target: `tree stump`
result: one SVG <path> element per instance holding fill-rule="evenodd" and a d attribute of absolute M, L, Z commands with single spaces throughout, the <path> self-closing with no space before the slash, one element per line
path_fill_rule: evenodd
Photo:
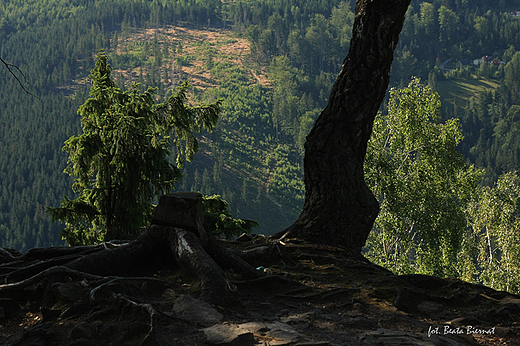
<path fill-rule="evenodd" d="M 202 196 L 200 193 L 188 192 L 177 192 L 160 196 L 159 203 L 156 208 L 154 217 L 152 220 L 152 224 L 171 227 L 178 227 L 192 232 L 198 235 L 204 247 L 208 245 L 208 237 L 206 232 L 203 227 L 204 221 L 204 215 L 202 201 Z"/>

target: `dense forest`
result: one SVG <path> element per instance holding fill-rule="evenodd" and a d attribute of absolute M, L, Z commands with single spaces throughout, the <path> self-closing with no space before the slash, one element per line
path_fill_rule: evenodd
<path fill-rule="evenodd" d="M 88 97 L 86 78 L 93 67 L 95 54 L 101 49 L 106 50 L 121 86 L 136 80 L 144 87 L 158 87 L 157 95 L 164 96 L 191 76 L 181 68 L 191 66 L 206 74 L 213 87 L 193 86 L 190 96 L 193 102 L 223 100 L 220 121 L 214 132 L 200 135 L 201 148 L 193 163 L 184 165 L 184 177 L 176 189 L 220 195 L 229 202 L 234 216 L 258 220 L 260 225 L 254 232 L 270 234 L 286 227 L 297 217 L 304 198 L 302 175 L 303 142 L 314 121 L 326 104 L 330 90 L 348 50 L 354 16 L 354 1 L 295 0 L 291 1 L 265 0 L 222 1 L 218 0 L 142 0 L 12 1 L 0 0 L 0 56 L 6 61 L 19 67 L 27 78 L 29 94 L 24 92 L 6 68 L 0 69 L 0 245 L 26 251 L 30 247 L 62 244 L 59 234 L 63 225 L 52 223 L 44 208 L 58 205 L 63 195 L 73 197 L 71 178 L 63 173 L 68 155 L 62 151 L 64 140 L 80 132 L 78 108 Z M 459 118 L 465 139 L 458 145 L 466 160 L 486 169 L 482 184 L 492 185 L 502 173 L 519 169 L 520 92 L 520 17 L 516 17 L 515 1 L 453 0 L 413 1 L 410 6 L 395 57 L 391 75 L 392 88 L 405 86 L 416 75 L 441 94 L 443 118 Z M 228 41 L 247 40 L 249 54 L 237 65 L 231 57 L 222 57 L 218 45 L 204 42 L 170 41 L 156 35 L 144 40 L 128 40 L 145 29 L 164 30 L 171 26 L 201 30 L 219 30 L 229 33 Z M 469 86 L 476 86 L 472 92 L 453 95 L 448 91 Z M 265 84 L 250 76 L 251 72 L 267 76 Z M 124 71 L 135 71 L 133 80 Z"/>

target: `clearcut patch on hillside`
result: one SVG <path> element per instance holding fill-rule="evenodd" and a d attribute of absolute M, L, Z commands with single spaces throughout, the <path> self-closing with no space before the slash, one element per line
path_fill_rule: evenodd
<path fill-rule="evenodd" d="M 224 77 L 219 70 L 219 63 L 225 66 L 234 66 L 243 71 L 251 84 L 269 85 L 269 82 L 264 71 L 255 70 L 248 64 L 250 51 L 249 44 L 245 38 L 238 37 L 230 30 L 211 28 L 198 29 L 175 26 L 168 26 L 163 28 L 153 29 L 135 29 L 129 34 L 123 34 L 115 43 L 112 39 L 113 49 L 109 52 L 115 73 L 121 74 L 126 82 L 133 82 L 145 78 L 154 70 L 164 84 L 171 86 L 179 85 L 182 81 L 190 80 L 192 85 L 201 90 L 218 87 Z"/>

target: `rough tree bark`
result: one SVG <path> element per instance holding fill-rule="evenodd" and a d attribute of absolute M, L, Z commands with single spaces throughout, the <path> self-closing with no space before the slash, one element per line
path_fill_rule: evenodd
<path fill-rule="evenodd" d="M 410 0 L 358 0 L 352 38 L 349 52 L 333 88 L 327 106 L 318 118 L 306 140 L 304 164 L 306 195 L 303 210 L 297 221 L 281 234 L 282 238 L 297 238 L 317 243 L 340 246 L 358 252 L 362 249 L 379 211 L 378 203 L 364 181 L 363 165 L 368 141 L 372 131 L 374 119 L 388 87 L 390 69 L 394 52 Z"/>

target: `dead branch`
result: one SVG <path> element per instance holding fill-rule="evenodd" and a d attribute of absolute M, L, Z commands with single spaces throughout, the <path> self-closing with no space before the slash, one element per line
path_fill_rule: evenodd
<path fill-rule="evenodd" d="M 13 69 L 20 73 L 23 78 L 24 82 L 29 85 L 30 85 L 29 81 L 19 67 L 13 64 L 8 63 L 0 57 L 0 62 L 2 62 L 8 70 L 12 76 L 16 79 L 22 89 L 28 94 L 33 96 L 37 98 L 36 96 L 27 90 L 24 86 L 22 82 L 18 77 L 13 70 Z"/>

